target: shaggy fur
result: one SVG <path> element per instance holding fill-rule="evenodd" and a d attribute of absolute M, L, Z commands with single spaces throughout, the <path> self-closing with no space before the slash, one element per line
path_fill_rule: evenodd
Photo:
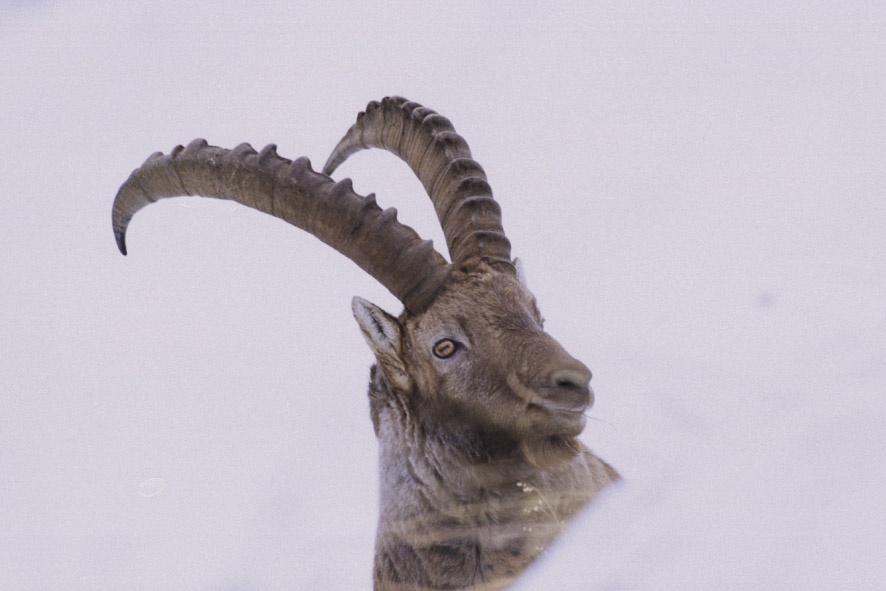
<path fill-rule="evenodd" d="M 402 337 L 395 347 L 384 347 L 371 373 L 369 392 L 371 415 L 380 444 L 381 501 L 374 573 L 375 590 L 426 589 L 500 589 L 511 583 L 559 532 L 567 521 L 608 483 L 618 478 L 617 472 L 576 440 L 578 427 L 548 415 L 507 385 L 511 374 L 530 391 L 550 389 L 550 375 L 558 368 L 578 365 L 542 328 L 533 298 L 513 276 L 486 268 L 481 272 L 452 277 L 449 289 L 421 316 L 383 317 L 380 322 L 396 323 Z M 430 345 L 443 334 L 464 343 L 458 358 L 435 359 Z M 387 374 L 396 374 L 401 387 L 393 386 Z M 399 360 L 396 367 L 385 369 L 393 356 Z M 405 370 L 408 380 L 399 377 Z"/>

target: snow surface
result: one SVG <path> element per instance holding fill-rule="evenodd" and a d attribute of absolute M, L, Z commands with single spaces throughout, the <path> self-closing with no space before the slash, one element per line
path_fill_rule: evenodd
<path fill-rule="evenodd" d="M 593 369 L 597 404 L 583 439 L 627 479 L 590 507 L 517 587 L 521 589 L 731 589 L 886 590 L 886 261 L 886 11 L 881 3 L 535 3 L 289 2 L 22 2 L 0 1 L 0 557 L 0 591 L 91 589 L 369 589 L 376 502 L 376 449 L 364 393 L 371 358 L 350 315 L 349 300 L 356 293 L 398 313 L 398 302 L 337 253 L 283 223 L 229 203 L 196 199 L 166 200 L 139 213 L 129 230 L 129 257 L 117 254 L 110 227 L 110 206 L 117 187 L 149 154 L 201 136 L 218 145 L 277 143 L 285 157 L 310 156 L 318 167 L 367 101 L 400 93 L 444 113 L 467 138 L 503 205 L 505 226 L 555 337 Z M 358 154 L 336 174 L 401 211 L 401 219 L 442 246 L 428 201 L 408 169 L 387 153 Z"/>

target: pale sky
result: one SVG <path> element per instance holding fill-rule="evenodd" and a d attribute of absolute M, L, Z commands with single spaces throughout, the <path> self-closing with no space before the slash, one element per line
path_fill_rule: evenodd
<path fill-rule="evenodd" d="M 487 172 L 516 255 L 522 257 L 551 334 L 593 370 L 597 404 L 582 440 L 624 474 L 629 484 L 591 508 L 524 588 L 593 589 L 875 589 L 883 580 L 878 558 L 886 544 L 883 495 L 886 404 L 886 231 L 886 10 L 872 2 L 711 4 L 453 2 L 429 6 L 408 2 L 247 3 L 221 2 L 0 2 L 0 439 L 0 589 L 369 589 L 376 513 L 376 449 L 365 392 L 371 357 L 350 314 L 350 296 L 361 295 L 398 314 L 400 304 L 354 265 L 297 228 L 229 203 L 196 199 L 169 200 L 139 212 L 129 229 L 129 257 L 118 255 L 110 227 L 111 202 L 118 187 L 147 156 L 201 136 L 220 146 L 278 144 L 281 156 L 309 156 L 317 169 L 368 101 L 401 94 L 449 116 Z M 406 166 L 388 153 L 357 154 L 335 174 L 400 211 L 400 219 L 444 248 L 429 202 Z"/>

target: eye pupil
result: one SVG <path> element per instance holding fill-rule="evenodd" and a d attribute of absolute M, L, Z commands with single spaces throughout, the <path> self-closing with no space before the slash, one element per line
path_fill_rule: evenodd
<path fill-rule="evenodd" d="M 453 355 L 457 349 L 457 346 L 455 342 L 449 339 L 443 339 L 434 344 L 433 351 L 438 358 L 444 359 Z"/>

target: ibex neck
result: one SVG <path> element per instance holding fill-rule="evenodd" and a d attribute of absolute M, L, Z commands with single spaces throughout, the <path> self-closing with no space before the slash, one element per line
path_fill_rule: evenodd
<path fill-rule="evenodd" d="M 408 588 L 503 588 L 527 566 L 559 532 L 567 519 L 590 499 L 603 482 L 595 486 L 585 452 L 555 472 L 540 471 L 524 459 L 517 443 L 496 434 L 486 434 L 454 421 L 426 418 L 410 404 L 410 398 L 389 390 L 383 380 L 373 379 L 370 391 L 372 410 L 380 445 L 380 513 L 376 552 L 376 580 L 406 582 Z"/>
<path fill-rule="evenodd" d="M 471 425 L 463 418 L 441 412 L 437 409 L 429 411 L 413 403 L 422 396 L 401 394 L 388 386 L 380 372 L 374 372 L 370 392 L 373 418 L 379 440 L 383 489 L 386 481 L 385 475 L 406 469 L 407 480 L 433 497 L 434 504 L 453 502 L 474 502 L 476 497 L 503 487 L 516 487 L 515 483 L 532 477 L 537 470 L 526 461 L 520 451 L 519 442 L 501 433 L 484 432 Z M 399 478 L 392 481 L 399 483 L 405 482 Z"/>

